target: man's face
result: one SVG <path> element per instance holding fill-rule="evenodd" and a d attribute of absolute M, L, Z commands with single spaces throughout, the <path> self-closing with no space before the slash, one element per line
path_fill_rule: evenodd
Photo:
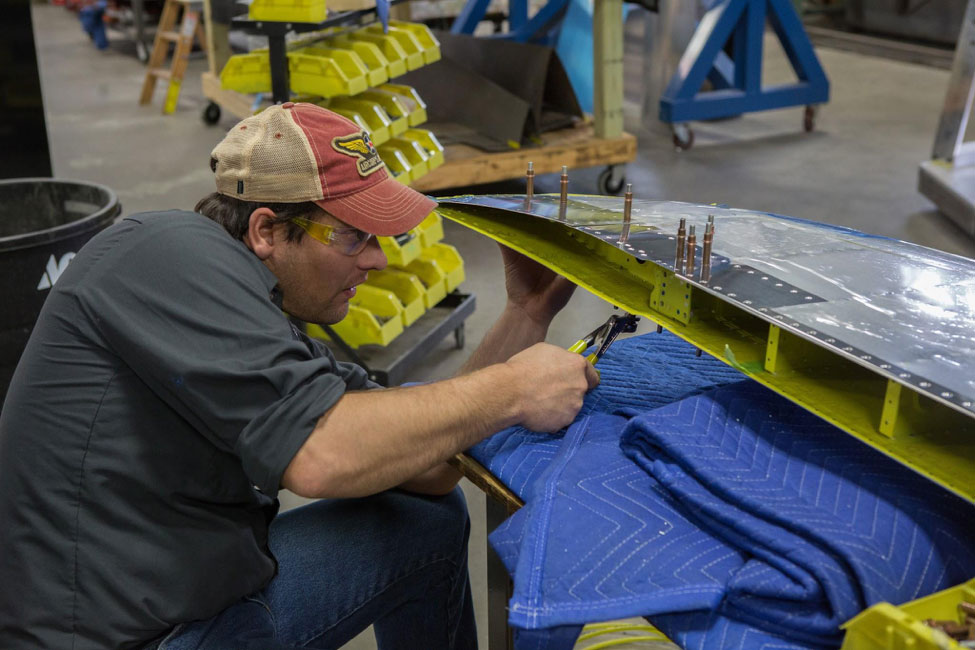
<path fill-rule="evenodd" d="M 279 280 L 279 286 L 283 293 L 283 307 L 286 312 L 306 322 L 322 324 L 335 324 L 348 314 L 350 298 L 355 295 L 356 287 L 367 280 L 368 271 L 384 269 L 388 262 L 375 237 L 371 238 L 363 250 L 353 255 L 346 254 L 338 243 L 331 245 L 326 244 L 305 233 L 300 242 L 286 242 L 269 265 Z M 320 210 L 308 219 L 340 229 L 349 229 L 348 225 Z M 278 224 L 280 235 L 283 241 L 286 224 Z"/>

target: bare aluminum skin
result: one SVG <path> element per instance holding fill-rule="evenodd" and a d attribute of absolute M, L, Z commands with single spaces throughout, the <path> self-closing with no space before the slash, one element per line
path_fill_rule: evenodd
<path fill-rule="evenodd" d="M 492 195 L 439 198 L 441 204 L 469 205 L 521 213 L 558 222 L 616 246 L 634 256 L 674 270 L 676 234 L 681 217 L 703 233 L 710 214 L 714 217 L 715 230 L 709 282 L 700 281 L 701 259 L 696 260 L 694 278 L 675 271 L 690 283 L 766 320 L 975 418 L 975 260 L 900 241 L 824 224 L 757 211 L 670 201 L 633 200 L 629 236 L 620 244 L 624 203 L 621 198 L 570 195 L 564 220 L 559 218 L 559 195 L 535 195 L 527 213 L 524 195 Z"/>

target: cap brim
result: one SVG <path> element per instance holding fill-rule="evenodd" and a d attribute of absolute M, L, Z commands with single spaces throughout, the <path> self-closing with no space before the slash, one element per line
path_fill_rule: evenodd
<path fill-rule="evenodd" d="M 315 201 L 321 208 L 347 224 L 369 233 L 380 236 L 392 236 L 404 233 L 415 227 L 437 207 L 436 202 L 390 177 L 361 191 L 343 197 L 326 199 Z"/>

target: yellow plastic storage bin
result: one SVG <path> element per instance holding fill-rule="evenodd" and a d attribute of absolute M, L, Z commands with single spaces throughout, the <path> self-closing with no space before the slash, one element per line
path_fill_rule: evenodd
<path fill-rule="evenodd" d="M 403 320 L 404 305 L 395 293 L 390 290 L 367 284 L 363 284 L 357 287 L 356 293 L 350 301 L 350 305 L 355 305 L 368 310 L 375 316 L 384 319 L 394 318 Z"/>
<path fill-rule="evenodd" d="M 220 74 L 221 86 L 226 89 L 248 94 L 264 92 L 268 92 L 272 90 L 269 57 L 267 51 L 244 54 L 237 54 L 230 57 Z"/>
<path fill-rule="evenodd" d="M 398 21 L 390 21 L 390 26 L 408 31 L 414 36 L 421 46 L 425 63 L 429 64 L 441 59 L 441 55 L 440 44 L 428 26 L 421 23 L 417 23 Z"/>
<path fill-rule="evenodd" d="M 344 108 L 357 110 L 364 114 L 374 114 L 381 117 L 385 127 L 388 131 L 391 138 L 404 132 L 406 126 L 405 121 L 401 118 L 398 119 L 389 114 L 385 107 L 381 104 L 364 97 L 365 93 L 360 93 L 352 97 L 341 97 L 332 99 L 332 104 Z"/>
<path fill-rule="evenodd" d="M 378 237 L 379 242 L 382 249 L 386 256 L 389 263 L 396 266 L 404 266 L 417 259 L 422 251 L 422 246 L 420 238 L 412 231 L 401 235 L 388 237 Z"/>
<path fill-rule="evenodd" d="M 397 40 L 390 36 L 381 33 L 369 32 L 365 30 L 359 30 L 340 37 L 336 37 L 335 41 L 339 43 L 347 39 L 351 42 L 365 42 L 374 44 L 388 61 L 387 69 L 390 79 L 404 74 L 408 71 L 407 54 Z"/>
<path fill-rule="evenodd" d="M 379 271 L 370 271 L 367 283 L 359 286 L 373 286 L 393 292 L 403 305 L 402 319 L 405 327 L 412 325 L 427 310 L 424 303 L 425 287 L 416 275 L 390 268 Z"/>
<path fill-rule="evenodd" d="M 372 138 L 374 145 L 387 142 L 391 136 L 391 119 L 379 105 L 370 102 L 344 97 L 335 97 L 319 104 L 330 109 L 352 111 L 359 113 L 369 126 L 368 130 Z"/>
<path fill-rule="evenodd" d="M 925 619 L 948 620 L 963 623 L 966 615 L 959 611 L 958 604 L 964 601 L 975 604 L 975 578 L 965 583 L 898 606 L 887 603 L 879 603 L 865 610 L 842 626 L 847 631 L 841 650 L 960 650 L 962 646 L 943 632 L 923 624 Z"/>
<path fill-rule="evenodd" d="M 410 110 L 409 117 L 409 127 L 415 127 L 425 122 L 428 118 L 426 105 L 416 90 L 411 86 L 400 84 L 387 83 L 378 87 L 377 90 L 393 93 L 401 98 Z"/>
<path fill-rule="evenodd" d="M 435 260 L 445 275 L 444 281 L 446 292 L 449 293 L 459 286 L 465 280 L 465 275 L 463 261 L 455 246 L 440 242 L 426 248 L 421 254 L 420 259 Z"/>
<path fill-rule="evenodd" d="M 437 212 L 431 212 L 413 231 L 419 239 L 421 250 L 429 248 L 443 239 L 444 233 L 442 219 Z"/>
<path fill-rule="evenodd" d="M 411 179 L 415 180 L 428 173 L 429 169 L 428 160 L 430 157 L 426 150 L 417 142 L 401 138 L 391 138 L 385 145 L 385 146 L 397 149 L 402 152 L 411 165 Z"/>
<path fill-rule="evenodd" d="M 419 277 L 425 287 L 424 304 L 430 310 L 446 296 L 446 273 L 437 260 L 427 259 L 422 256 L 400 269 L 413 274 Z"/>
<path fill-rule="evenodd" d="M 355 52 L 368 68 L 367 80 L 370 86 L 377 86 L 385 83 L 389 78 L 389 61 L 375 44 L 369 42 L 338 38 L 331 38 L 326 41 L 328 47 L 347 50 Z"/>
<path fill-rule="evenodd" d="M 350 347 L 357 348 L 363 345 L 375 345 L 386 346 L 402 332 L 404 327 L 402 318 L 397 316 L 387 318 L 379 316 L 360 306 L 350 304 L 347 316 L 341 321 L 331 326 L 334 332 Z M 317 325 L 308 324 L 308 335 L 319 338 L 329 338 L 325 331 Z"/>
<path fill-rule="evenodd" d="M 319 23 L 325 20 L 327 12 L 326 5 L 326 0 L 252 0 L 248 10 L 248 15 L 251 20 L 286 22 L 304 22 Z"/>
<path fill-rule="evenodd" d="M 319 48 L 305 48 L 288 53 L 290 85 L 291 90 L 296 93 L 306 93 L 326 98 L 342 95 L 348 95 L 360 92 L 368 87 L 367 75 L 368 69 L 358 56 L 353 51 Z"/>
<path fill-rule="evenodd" d="M 401 137 L 408 140 L 419 143 L 428 153 L 428 158 L 427 162 L 430 171 L 434 170 L 445 162 L 444 148 L 437 138 L 431 131 L 422 129 L 408 129 Z"/>
<path fill-rule="evenodd" d="M 393 176 L 400 182 L 406 185 L 410 184 L 414 178 L 412 172 L 412 165 L 405 155 L 399 148 L 392 147 L 388 142 L 380 146 L 377 146 L 380 156 Z"/>
<path fill-rule="evenodd" d="M 411 31 L 401 28 L 390 26 L 388 33 L 383 33 L 382 24 L 374 23 L 356 32 L 358 34 L 371 34 L 395 41 L 405 53 L 406 66 L 408 71 L 416 70 L 426 64 L 423 47 Z"/>
<path fill-rule="evenodd" d="M 361 128 L 369 133 L 374 145 L 382 144 L 386 140 L 381 140 L 376 133 L 371 131 L 370 126 L 362 116 L 362 115 L 355 111 L 341 109 L 336 107 L 330 107 L 330 110 L 354 122 Z M 320 102 L 320 105 L 328 107 L 326 102 Z M 388 133 L 386 133 L 386 139 L 388 139 Z M 379 135 L 384 135 L 380 131 Z"/>
<path fill-rule="evenodd" d="M 375 89 L 370 89 L 356 95 L 356 99 L 360 99 L 373 102 L 381 106 L 392 119 L 391 132 L 394 136 L 398 136 L 404 133 L 409 127 L 409 121 L 410 109 L 400 96 L 390 93 Z"/>

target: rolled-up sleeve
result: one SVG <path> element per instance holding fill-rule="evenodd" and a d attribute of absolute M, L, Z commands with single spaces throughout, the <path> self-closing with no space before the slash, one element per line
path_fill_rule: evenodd
<path fill-rule="evenodd" d="M 133 234 L 134 242 L 119 252 L 110 251 L 87 272 L 101 275 L 79 290 L 78 301 L 96 325 L 105 346 L 155 394 L 216 447 L 239 457 L 248 479 L 266 494 L 276 495 L 283 473 L 322 415 L 338 401 L 346 390 L 368 387 L 364 372 L 336 362 L 333 356 L 297 334 L 269 294 L 274 278 L 252 253 L 213 224 L 181 219 L 170 227 L 156 225 Z"/>

